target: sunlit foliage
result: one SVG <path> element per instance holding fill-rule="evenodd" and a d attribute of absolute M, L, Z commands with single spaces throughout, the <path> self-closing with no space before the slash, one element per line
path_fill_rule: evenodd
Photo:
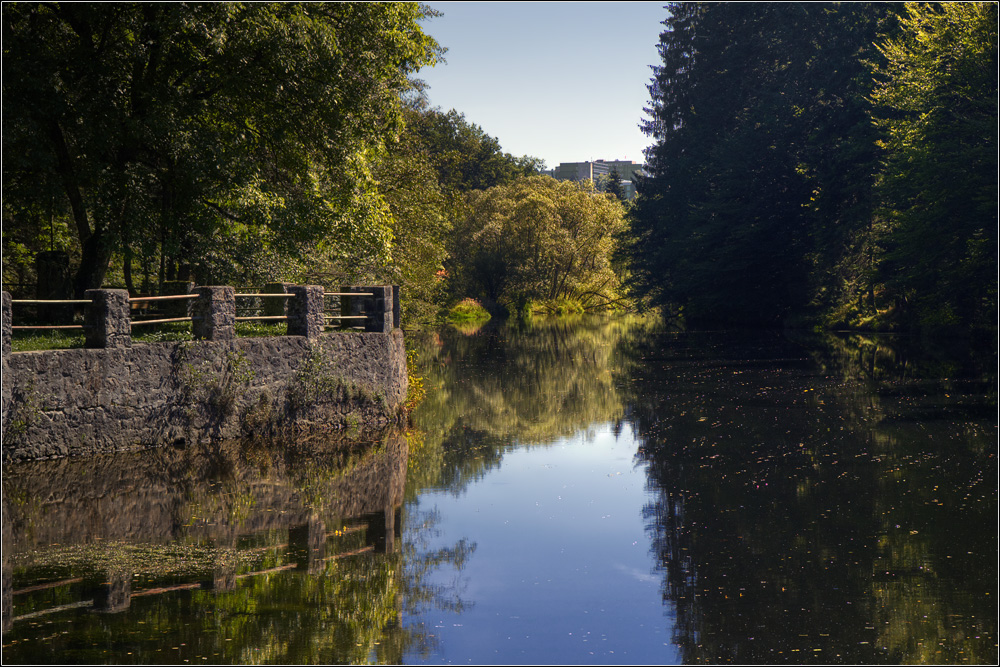
<path fill-rule="evenodd" d="M 469 193 L 464 219 L 456 227 L 456 244 L 466 250 L 454 278 L 470 295 L 483 298 L 485 304 L 502 304 L 510 310 L 521 310 L 529 301 L 555 301 L 559 299 L 572 299 L 589 308 L 603 308 L 617 300 L 619 280 L 611 265 L 617 236 L 624 228 L 624 210 L 620 202 L 595 191 L 592 184 L 561 181 L 545 176 L 535 176 L 485 190 Z"/>
<path fill-rule="evenodd" d="M 873 118 L 883 134 L 879 144 L 887 151 L 878 189 L 882 199 L 878 277 L 906 316 L 926 326 L 963 326 L 992 323 L 995 332 L 997 313 L 997 152 L 998 148 L 997 65 L 997 5 L 993 3 L 909 4 L 900 19 L 900 35 L 882 40 L 878 45 L 885 62 L 874 63 Z"/>
<path fill-rule="evenodd" d="M 36 243 L 55 221 L 74 230 L 73 250 L 80 253 L 75 291 L 102 285 L 113 259 L 123 264 L 123 280 L 133 290 L 133 262 L 143 275 L 143 288 L 186 272 L 184 265 L 202 265 L 195 272 L 199 282 L 254 281 L 280 273 L 283 260 L 309 252 L 366 261 L 388 255 L 392 231 L 389 214 L 371 168 L 403 127 L 400 94 L 410 88 L 412 73 L 435 62 L 441 49 L 416 23 L 430 11 L 414 3 L 164 4 L 115 4 L 27 3 L 4 5 L 4 229 L 23 230 L 21 243 Z"/>

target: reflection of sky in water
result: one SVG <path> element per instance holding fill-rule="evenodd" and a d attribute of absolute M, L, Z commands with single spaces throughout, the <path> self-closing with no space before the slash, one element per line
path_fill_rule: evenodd
<path fill-rule="evenodd" d="M 427 661 L 487 663 L 677 663 L 680 659 L 670 640 L 672 611 L 663 608 L 659 576 L 655 575 L 641 509 L 647 503 L 645 469 L 632 463 L 637 444 L 627 427 L 616 440 L 608 425 L 546 447 L 521 447 L 504 455 L 502 467 L 492 470 L 457 498 L 446 492 L 424 493 L 406 512 L 437 510 L 441 519 L 431 548 L 450 545 L 463 538 L 477 546 L 460 574 L 447 567 L 437 571 L 433 583 L 456 589 L 468 606 L 462 614 L 434 610 L 403 620 L 406 625 L 424 624 L 424 630 L 438 638 L 437 650 Z M 420 661 L 417 656 L 406 656 L 406 662 Z"/>

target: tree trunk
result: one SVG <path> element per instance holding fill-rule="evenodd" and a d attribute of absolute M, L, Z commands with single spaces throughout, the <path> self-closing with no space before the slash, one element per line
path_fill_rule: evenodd
<path fill-rule="evenodd" d="M 106 241 L 104 229 L 96 229 L 82 244 L 81 262 L 74 280 L 74 290 L 75 298 L 82 299 L 87 289 L 96 289 L 101 287 L 110 264 L 111 254 L 110 246 Z"/>

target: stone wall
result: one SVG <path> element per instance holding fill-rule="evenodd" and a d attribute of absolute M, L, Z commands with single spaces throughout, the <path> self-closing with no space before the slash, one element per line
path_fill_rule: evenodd
<path fill-rule="evenodd" d="M 149 451 L 8 464 L 4 472 L 4 527 L 10 529 L 3 556 L 15 555 L 25 565 L 36 550 L 55 544 L 65 547 L 102 542 L 126 541 L 139 544 L 235 544 L 237 537 L 302 525 L 315 515 L 331 526 L 345 519 L 391 510 L 402 505 L 408 449 L 404 435 L 397 429 L 388 429 L 364 447 L 337 433 L 259 443 L 233 441 L 185 448 L 164 447 Z M 241 512 L 234 511 L 233 503 L 241 503 Z"/>
<path fill-rule="evenodd" d="M 383 331 L 318 333 L 313 322 L 303 325 L 308 335 L 240 339 L 224 334 L 217 339 L 172 343 L 135 344 L 119 331 L 110 332 L 107 348 L 9 353 L 10 300 L 4 293 L 3 458 L 8 461 L 82 455 L 165 445 L 338 428 L 382 426 L 400 419 L 407 387 L 406 359 L 402 330 L 389 326 Z M 201 288 L 211 300 L 230 301 L 227 294 L 215 294 L 222 288 Z"/>

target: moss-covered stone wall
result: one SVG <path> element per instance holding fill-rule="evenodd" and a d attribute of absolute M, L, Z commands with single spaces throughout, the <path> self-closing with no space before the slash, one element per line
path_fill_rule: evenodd
<path fill-rule="evenodd" d="M 384 332 L 335 332 L 311 339 L 300 336 L 141 344 L 120 348 L 55 350 L 4 354 L 3 458 L 10 461 L 69 456 L 251 436 L 386 425 L 399 419 L 407 388 L 406 357 L 401 329 Z"/>

